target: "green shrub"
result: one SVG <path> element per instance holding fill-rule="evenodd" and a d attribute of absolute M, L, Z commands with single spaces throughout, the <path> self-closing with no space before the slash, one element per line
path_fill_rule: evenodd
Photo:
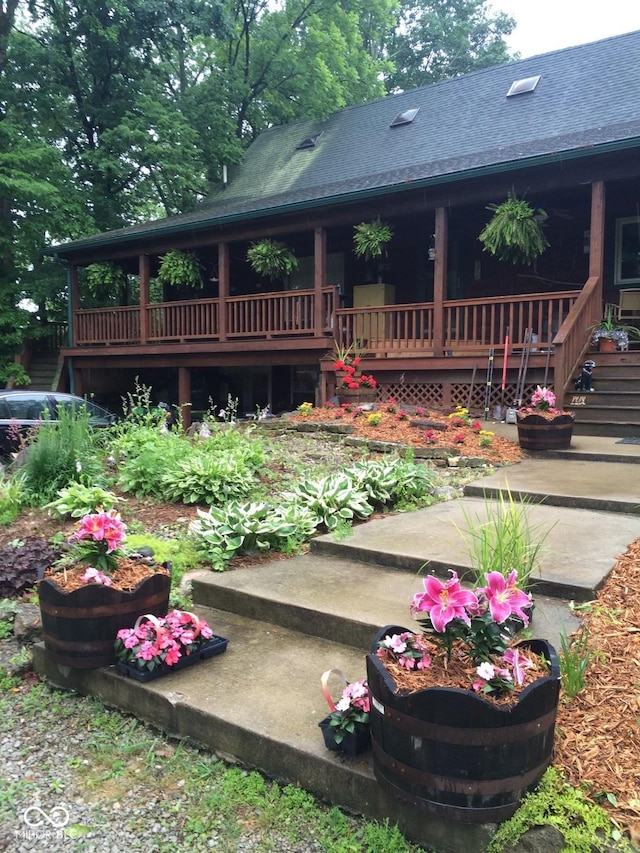
<path fill-rule="evenodd" d="M 32 505 L 41 506 L 54 499 L 59 489 L 63 488 L 74 482 L 92 483 L 99 482 L 102 470 L 102 463 L 98 453 L 95 435 L 89 424 L 89 416 L 85 407 L 75 410 L 60 407 L 57 421 L 44 421 L 38 428 L 20 461 L 25 502 Z"/>
<path fill-rule="evenodd" d="M 164 472 L 161 477 L 163 499 L 172 502 L 181 502 L 185 504 L 203 504 L 219 506 L 232 499 L 244 499 L 250 494 L 255 484 L 255 471 L 232 453 L 221 455 L 194 450 L 189 456 L 175 462 L 173 466 Z"/>
<path fill-rule="evenodd" d="M 23 478 L 18 472 L 9 477 L 3 472 L 0 476 L 0 525 L 8 525 L 14 522 L 20 514 L 25 497 L 23 489 Z"/>

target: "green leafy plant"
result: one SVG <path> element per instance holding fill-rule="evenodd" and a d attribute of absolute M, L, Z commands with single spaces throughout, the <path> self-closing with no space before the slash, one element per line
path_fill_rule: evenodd
<path fill-rule="evenodd" d="M 517 198 L 513 189 L 509 194 L 507 200 L 498 205 L 491 204 L 486 208 L 493 212 L 493 216 L 481 232 L 478 238 L 486 251 L 502 260 L 516 264 L 530 264 L 548 248 L 549 244 L 543 232 L 541 222 L 547 216 L 543 209 L 534 209 L 526 200 Z"/>
<path fill-rule="evenodd" d="M 202 267 L 195 252 L 189 252 L 178 250 L 170 250 L 160 260 L 158 271 L 158 279 L 164 284 L 176 287 L 184 286 L 194 288 L 203 288 Z"/>
<path fill-rule="evenodd" d="M 589 644 L 589 633 L 586 627 L 582 626 L 578 633 L 569 640 L 564 632 L 560 635 L 561 649 L 559 656 L 561 675 L 561 682 L 564 693 L 567 698 L 573 698 L 584 689 L 586 673 L 592 657 L 592 651 Z"/>
<path fill-rule="evenodd" d="M 603 339 L 613 340 L 624 347 L 628 347 L 629 339 L 640 339 L 640 331 L 637 327 L 618 323 L 616 310 L 616 305 L 606 304 L 605 311 L 602 319 L 591 328 L 593 329 L 591 341 L 594 346 L 598 345 L 599 341 Z"/>
<path fill-rule="evenodd" d="M 23 478 L 19 471 L 10 476 L 1 471 L 0 476 L 0 525 L 7 525 L 13 523 L 18 517 L 21 511 L 24 499 L 23 490 Z"/>
<path fill-rule="evenodd" d="M 209 511 L 197 510 L 199 518 L 190 525 L 190 532 L 196 547 L 211 563 L 214 570 L 223 571 L 237 553 L 253 554 L 279 547 L 283 543 L 289 544 L 294 536 L 301 542 L 315 532 L 315 517 L 300 506 L 275 507 L 265 502 L 244 502 L 230 501 L 225 507 L 211 507 Z"/>
<path fill-rule="evenodd" d="M 247 258 L 253 270 L 260 275 L 267 277 L 273 281 L 289 275 L 298 268 L 298 261 L 293 252 L 283 243 L 269 239 L 264 239 L 251 245 L 247 252 Z"/>
<path fill-rule="evenodd" d="M 539 572 L 544 543 L 550 531 L 532 523 L 530 519 L 531 504 L 528 500 L 515 501 L 508 488 L 493 499 L 484 499 L 482 513 L 471 513 L 463 507 L 465 526 L 461 532 L 467 543 L 468 550 L 477 583 L 483 582 L 486 573 L 496 571 L 507 577 L 514 568 L 517 572 L 520 586 L 526 591 L 531 587 L 533 576 Z"/>
<path fill-rule="evenodd" d="M 57 421 L 43 421 L 38 427 L 21 464 L 22 485 L 25 503 L 41 506 L 56 498 L 58 490 L 74 482 L 96 482 L 100 479 L 102 468 L 96 436 L 89 423 L 89 416 L 85 406 L 77 410 L 60 407 Z"/>
<path fill-rule="evenodd" d="M 305 506 L 315 517 L 318 525 L 323 525 L 329 531 L 334 530 L 340 520 L 368 517 L 373 511 L 373 507 L 368 501 L 367 493 L 355 485 L 353 479 L 346 473 L 335 473 L 316 481 L 304 481 L 295 485 L 290 491 L 284 493 L 284 499 Z"/>
<path fill-rule="evenodd" d="M 246 498 L 254 487 L 255 468 L 236 456 L 232 453 L 222 456 L 212 453 L 196 452 L 185 458 L 176 460 L 172 466 L 161 475 L 162 494 L 165 500 L 187 504 L 196 504 L 221 505 L 229 500 Z"/>
<path fill-rule="evenodd" d="M 122 267 L 112 262 L 90 264 L 86 269 L 86 285 L 89 292 L 94 298 L 99 299 L 110 297 L 119 292 L 127 283 L 127 277 Z"/>
<path fill-rule="evenodd" d="M 567 785 L 561 772 L 551 766 L 546 771 L 536 790 L 526 795 L 514 815 L 501 824 L 487 848 L 487 853 L 499 853 L 507 847 L 511 851 L 526 831 L 535 827 L 547 825 L 553 826 L 562 834 L 564 841 L 563 853 L 588 853 L 613 849 L 630 851 L 631 849 L 602 808 L 588 801 L 580 791 Z"/>
<path fill-rule="evenodd" d="M 393 234 L 392 229 L 378 217 L 377 219 L 367 222 L 362 222 L 355 226 L 353 238 L 355 255 L 369 261 L 379 258 L 385 253 L 387 244 L 391 241 Z"/>
<path fill-rule="evenodd" d="M 59 490 L 57 500 L 52 501 L 44 507 L 51 515 L 68 516 L 75 518 L 79 518 L 100 508 L 107 510 L 112 509 L 121 499 L 112 492 L 98 485 L 86 485 L 82 483 L 73 483 Z"/>

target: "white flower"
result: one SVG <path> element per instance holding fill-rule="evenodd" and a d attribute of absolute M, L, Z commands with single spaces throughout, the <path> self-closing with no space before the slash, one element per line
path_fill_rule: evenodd
<path fill-rule="evenodd" d="M 491 664 L 487 662 L 483 662 L 477 667 L 476 671 L 479 677 L 485 680 L 485 681 L 489 681 L 495 677 L 495 667 Z"/>

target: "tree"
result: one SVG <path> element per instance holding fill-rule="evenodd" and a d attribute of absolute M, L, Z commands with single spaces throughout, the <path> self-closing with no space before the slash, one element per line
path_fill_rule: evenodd
<path fill-rule="evenodd" d="M 387 91 L 401 91 L 435 82 L 507 61 L 511 58 L 504 40 L 514 29 L 516 22 L 504 13 L 493 14 L 486 0 L 423 0 L 416 2 L 404 0 L 395 28 L 385 47 L 388 56 L 395 65 L 395 71 L 386 78 Z"/>

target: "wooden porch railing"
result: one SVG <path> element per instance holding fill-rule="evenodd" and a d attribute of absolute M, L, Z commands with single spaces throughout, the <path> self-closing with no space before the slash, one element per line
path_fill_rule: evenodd
<path fill-rule="evenodd" d="M 310 336 L 315 332 L 314 290 L 229 297 L 225 302 L 227 317 L 227 337 L 266 339 L 279 336 L 285 337 Z M 214 340 L 219 339 L 219 313 L 221 306 L 219 299 L 195 299 L 148 305 L 145 310 L 147 314 L 148 342 L 156 343 L 205 339 Z M 74 345 L 140 344 L 140 310 L 138 306 L 78 310 L 74 315 Z M 333 318 L 337 297 L 337 288 L 333 286 L 323 289 L 323 309 L 322 328 L 324 334 L 333 334 Z"/>
<path fill-rule="evenodd" d="M 553 341 L 554 349 L 554 386 L 557 394 L 565 392 L 577 367 L 582 361 L 590 343 L 590 335 L 592 328 L 602 316 L 602 312 L 600 278 L 591 276 L 575 301 L 570 313 L 565 319 Z"/>
<path fill-rule="evenodd" d="M 527 328 L 542 349 L 549 347 L 579 296 L 581 291 L 567 291 L 553 294 L 536 294 L 464 300 L 449 300 L 444 302 L 444 344 L 446 350 L 460 352 L 503 346 L 507 327 L 513 347 L 523 346 Z M 343 345 L 358 341 L 361 349 L 374 353 L 387 353 L 395 351 L 416 350 L 426 353 L 433 352 L 434 312 L 433 303 L 422 303 L 352 309 L 340 309 L 336 311 L 338 338 Z"/>

